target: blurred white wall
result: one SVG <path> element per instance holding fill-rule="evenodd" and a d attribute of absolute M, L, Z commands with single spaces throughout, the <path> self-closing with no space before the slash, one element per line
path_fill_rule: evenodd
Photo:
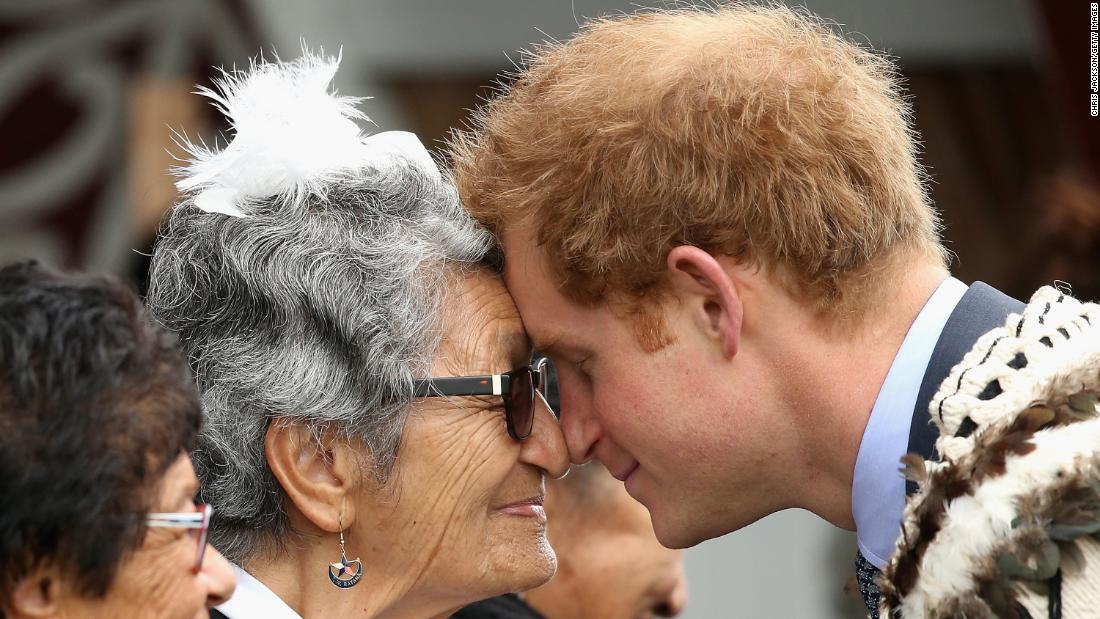
<path fill-rule="evenodd" d="M 519 50 L 546 38 L 567 38 L 585 17 L 660 3 L 607 0 L 288 0 L 253 0 L 262 24 L 283 57 L 295 56 L 301 40 L 333 51 L 342 47 L 344 60 L 337 84 L 344 93 L 375 96 L 364 107 L 382 129 L 409 128 L 377 79 L 384 74 L 444 71 L 495 71 L 509 66 Z M 827 619 L 862 616 L 859 606 L 848 602 L 840 589 L 853 572 L 854 537 L 799 509 L 774 515 L 740 531 L 688 550 L 686 560 L 691 592 L 686 619 L 769 618 Z M 1027 0 L 806 0 L 808 8 L 896 56 L 905 64 L 958 64 L 1035 59 L 1040 43 Z"/>
<path fill-rule="evenodd" d="M 401 117 L 375 80 L 380 73 L 452 70 L 497 70 L 520 58 L 516 52 L 546 38 L 566 39 L 588 17 L 645 6 L 664 6 L 670 3 L 649 0 L 381 0 L 251 0 L 267 33 L 283 55 L 292 56 L 299 48 L 299 40 L 331 50 L 343 48 L 344 62 L 339 79 L 346 91 L 377 96 L 366 107 L 382 129 L 401 129 Z M 817 14 L 843 25 L 845 30 L 910 63 L 952 63 L 1031 58 L 1037 54 L 1038 43 L 1027 0 L 805 0 L 804 5 Z"/>
<path fill-rule="evenodd" d="M 838 529 L 811 513 L 803 510 L 787 510 L 768 517 L 734 533 L 701 544 L 687 551 L 685 564 L 689 587 L 689 604 L 682 617 L 689 619 L 825 619 L 858 618 L 866 615 L 861 602 L 844 592 L 844 585 L 854 574 L 855 534 Z"/>

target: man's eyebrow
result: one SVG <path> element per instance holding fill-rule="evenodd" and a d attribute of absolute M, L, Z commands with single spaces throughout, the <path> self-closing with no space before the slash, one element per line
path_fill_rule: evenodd
<path fill-rule="evenodd" d="M 583 356 L 589 354 L 588 349 L 582 344 L 574 341 L 566 336 L 566 332 L 560 332 L 544 340 L 536 340 L 533 345 L 534 352 L 550 355 Z"/>
<path fill-rule="evenodd" d="M 548 337 L 540 338 L 536 336 L 531 338 L 531 343 L 532 349 L 536 352 L 548 352 L 554 350 L 559 344 L 559 343 L 562 338 L 562 333 L 555 333 Z"/>

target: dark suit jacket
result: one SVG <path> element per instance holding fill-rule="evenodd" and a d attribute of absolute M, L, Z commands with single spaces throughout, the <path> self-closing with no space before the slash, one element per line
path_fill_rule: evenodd
<path fill-rule="evenodd" d="M 949 317 L 933 351 L 919 390 L 912 419 L 907 452 L 920 454 L 926 460 L 934 460 L 934 446 L 939 431 L 931 419 L 929 407 L 932 398 L 953 367 L 959 363 L 980 337 L 992 329 L 1002 326 L 1009 314 L 1023 312 L 1024 304 L 981 282 L 976 282 L 970 286 Z M 856 569 L 861 593 L 873 619 L 878 619 L 877 609 L 879 592 L 873 581 L 879 571 L 857 552 Z M 906 481 L 906 493 L 911 496 L 916 490 L 916 484 Z"/>
<path fill-rule="evenodd" d="M 1009 314 L 1023 312 L 1024 304 L 981 282 L 975 282 L 968 289 L 948 319 L 933 351 L 919 391 L 912 419 L 907 452 L 920 454 L 927 460 L 933 459 L 935 441 L 938 437 L 938 431 L 930 416 L 929 405 L 933 396 L 954 366 L 958 364 L 981 336 L 993 329 L 1004 325 L 1005 320 Z M 907 482 L 907 496 L 916 491 L 915 483 Z"/>

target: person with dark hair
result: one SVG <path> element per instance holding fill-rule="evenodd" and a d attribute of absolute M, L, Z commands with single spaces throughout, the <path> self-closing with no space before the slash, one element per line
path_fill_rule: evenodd
<path fill-rule="evenodd" d="M 203 617 L 208 607 L 228 600 L 236 582 L 227 562 L 204 542 L 212 509 L 193 504 L 198 484 L 188 456 L 199 433 L 201 414 L 193 377 L 174 337 L 148 321 L 138 298 L 114 278 L 59 274 L 29 261 L 0 268 L 0 610 L 3 618 L 85 616 L 108 617 Z"/>

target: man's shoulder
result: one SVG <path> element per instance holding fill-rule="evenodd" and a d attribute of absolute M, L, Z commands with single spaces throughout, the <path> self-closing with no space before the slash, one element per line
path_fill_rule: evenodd
<path fill-rule="evenodd" d="M 983 282 L 977 281 L 969 286 L 948 317 L 935 347 L 926 373 L 932 380 L 930 385 L 933 391 L 938 388 L 951 369 L 962 360 L 984 334 L 1005 325 L 1010 316 L 1023 312 L 1026 304 Z"/>
<path fill-rule="evenodd" d="M 1003 317 L 1000 324 L 983 332 L 949 372 L 931 399 L 929 409 L 933 422 L 938 426 L 940 437 L 935 445 L 939 455 L 953 455 L 957 449 L 971 450 L 973 443 L 968 438 L 978 429 L 1017 414 L 1032 402 L 1040 402 L 1071 389 L 1069 385 L 1051 383 L 1058 376 L 1094 373 L 1090 369 L 1095 360 L 1090 359 L 1091 350 L 1100 344 L 1100 305 L 1080 301 L 1054 287 L 1043 287 L 1033 294 L 1028 303 Z"/>
<path fill-rule="evenodd" d="M 1020 616 L 1021 607 L 1033 616 L 1045 616 L 1047 608 L 1061 606 L 1065 616 L 1092 616 L 1068 611 L 1079 599 L 1100 599 L 1100 417 L 1097 395 L 1100 391 L 1100 305 L 1078 301 L 1062 291 L 1049 287 L 1038 290 L 1028 304 L 979 337 L 941 383 L 931 402 L 931 416 L 940 434 L 935 446 L 940 462 L 909 459 L 909 472 L 921 486 L 907 506 L 898 548 L 885 570 L 882 589 L 886 608 L 903 610 L 902 616 L 919 616 L 945 609 L 984 609 L 993 616 Z"/>
<path fill-rule="evenodd" d="M 978 280 L 968 287 L 949 315 L 939 335 L 925 370 L 924 376 L 918 391 L 911 423 L 907 452 L 916 453 L 927 460 L 933 457 L 935 443 L 941 433 L 930 416 L 930 405 L 934 395 L 948 377 L 954 367 L 961 362 L 982 336 L 992 330 L 1004 325 L 1009 316 L 1022 312 L 1025 304 Z M 917 489 L 913 483 L 907 483 L 906 494 L 910 495 Z"/>

